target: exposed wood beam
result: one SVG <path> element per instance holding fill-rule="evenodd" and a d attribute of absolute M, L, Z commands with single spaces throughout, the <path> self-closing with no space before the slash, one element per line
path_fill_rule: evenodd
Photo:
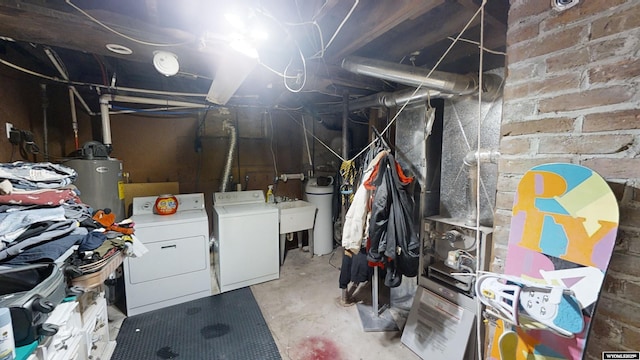
<path fill-rule="evenodd" d="M 485 5 L 485 13 L 484 18 L 487 24 L 489 24 L 493 26 L 506 34 L 506 24 L 495 17 L 491 13 Z M 473 2 L 473 0 L 457 0 L 460 4 L 466 8 L 475 12 L 480 7 Z"/>
<path fill-rule="evenodd" d="M 473 54 L 479 55 L 479 45 L 470 43 L 464 40 L 477 41 L 477 32 L 479 32 L 478 26 L 469 30 L 474 33 L 473 36 L 462 36 L 443 60 L 442 65 L 450 64 Z M 439 49 L 438 53 L 434 53 L 430 54 L 426 53 L 418 59 L 417 63 L 430 67 L 437 62 L 442 54 L 451 43 L 454 40 L 445 39 L 432 48 L 435 49 Z M 490 32 L 495 35 L 489 37 L 485 36 L 484 43 L 484 47 L 487 49 L 498 49 L 505 46 L 506 38 L 506 34 L 495 31 Z M 485 32 L 489 31 L 486 27 Z"/>
<path fill-rule="evenodd" d="M 157 0 L 144 0 L 145 2 L 146 13 L 148 18 L 149 22 L 155 25 L 160 25 L 158 9 L 158 4 Z"/>
<path fill-rule="evenodd" d="M 342 36 L 342 40 L 334 45 L 333 49 L 339 49 L 336 51 L 331 51 L 330 61 L 334 62 L 370 43 L 371 42 L 403 22 L 420 16 L 442 4 L 445 0 L 432 0 L 428 1 L 422 0 L 397 0 L 395 1 L 381 1 L 377 7 L 359 9 L 362 12 L 367 12 L 363 19 L 361 16 L 356 19 L 349 19 L 358 22 L 357 28 L 361 30 L 351 32 L 343 31 Z"/>
<path fill-rule="evenodd" d="M 436 27 L 427 29 L 429 31 L 416 31 L 415 36 L 408 39 L 398 39 L 398 41 L 390 42 L 391 46 L 385 49 L 384 56 L 391 61 L 396 61 L 401 58 L 408 55 L 407 51 L 408 47 L 407 41 L 410 41 L 415 50 L 421 50 L 433 45 L 449 36 L 456 36 L 464 27 L 473 15 L 472 11 L 464 8 L 454 11 L 455 16 L 451 16 L 447 21 L 441 23 Z M 479 22 L 477 18 L 472 23 L 470 27 Z"/>
<path fill-rule="evenodd" d="M 71 9 L 71 12 L 61 11 L 21 2 L 17 4 L 13 1 L 0 0 L 0 34 L 21 41 L 52 46 L 56 46 L 78 51 L 142 62 L 150 63 L 153 55 L 153 48 L 135 43 L 119 36 L 107 30 Z M 195 71 L 203 66 L 199 63 L 202 57 L 196 46 L 195 37 L 187 32 L 163 28 L 147 23 L 143 23 L 122 15 L 102 10 L 91 11 L 91 15 L 99 19 L 110 19 L 107 23 L 111 28 L 134 38 L 156 43 L 189 43 L 183 46 L 164 48 L 169 51 L 175 51 L 180 50 L 193 56 L 185 56 L 180 59 L 180 66 Z M 127 46 L 133 50 L 133 55 L 118 55 L 110 52 L 104 47 L 108 43 L 115 43 Z M 118 25 L 119 24 L 136 24 L 136 28 Z"/>
<path fill-rule="evenodd" d="M 327 0 L 317 9 L 317 13 L 314 12 L 313 18 L 312 20 L 320 21 L 321 20 L 330 13 L 331 13 L 332 9 L 337 6 L 340 2 L 340 0 Z"/>

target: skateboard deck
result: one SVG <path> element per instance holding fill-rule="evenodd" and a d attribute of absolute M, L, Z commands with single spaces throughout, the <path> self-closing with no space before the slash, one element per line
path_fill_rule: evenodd
<path fill-rule="evenodd" d="M 583 166 L 566 163 L 552 163 L 534 167 L 525 173 L 518 186 L 515 196 L 504 274 L 488 274 L 485 278 L 479 277 L 477 284 L 478 297 L 486 305 L 489 313 L 499 314 L 487 359 L 536 359 L 541 360 L 582 359 L 594 311 L 614 246 L 617 233 L 619 213 L 616 198 L 607 184 L 597 173 Z"/>

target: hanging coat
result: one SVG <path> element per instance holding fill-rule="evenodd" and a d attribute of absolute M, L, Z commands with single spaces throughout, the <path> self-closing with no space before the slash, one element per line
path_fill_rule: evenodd
<path fill-rule="evenodd" d="M 400 166 L 395 160 L 391 154 L 387 154 L 378 164 L 365 186 L 374 190 L 369 229 L 370 248 L 367 255 L 369 261 L 385 263 L 387 268 L 385 284 L 390 287 L 400 286 L 402 276 L 413 277 L 418 274 L 419 254 L 419 237 L 414 227 L 413 216 L 414 201 L 407 190 L 413 179 L 405 176 Z"/>
<path fill-rule="evenodd" d="M 364 183 L 372 174 L 374 168 L 379 162 L 388 152 L 383 150 L 371 161 L 363 173 L 363 182 L 359 186 L 345 216 L 342 237 L 342 246 L 356 254 L 359 253 L 362 243 L 363 237 L 366 238 L 365 230 L 366 224 L 366 220 L 368 213 L 367 203 L 370 196 L 370 191 L 365 187 Z"/>

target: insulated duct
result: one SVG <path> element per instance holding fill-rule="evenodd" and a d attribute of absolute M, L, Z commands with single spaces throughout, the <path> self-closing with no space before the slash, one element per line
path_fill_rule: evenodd
<path fill-rule="evenodd" d="M 342 68 L 349 71 L 357 74 L 369 76 L 410 86 L 425 88 L 451 94 L 462 95 L 471 94 L 477 91 L 478 87 L 478 77 L 471 75 L 464 75 L 435 71 L 429 69 L 371 59 L 353 56 L 344 59 L 342 63 Z"/>
<path fill-rule="evenodd" d="M 227 190 L 232 164 L 234 151 L 236 146 L 237 135 L 235 126 L 229 121 L 225 120 L 223 123 L 223 130 L 228 130 L 230 134 L 230 142 L 225 165 L 221 184 L 220 188 L 220 192 L 226 192 Z"/>

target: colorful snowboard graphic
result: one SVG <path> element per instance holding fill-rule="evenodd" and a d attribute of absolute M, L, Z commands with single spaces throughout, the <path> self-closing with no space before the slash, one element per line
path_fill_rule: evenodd
<path fill-rule="evenodd" d="M 564 163 L 554 163 L 537 166 L 525 173 L 519 184 L 515 196 L 504 276 L 498 276 L 502 282 L 497 282 L 493 279 L 478 278 L 478 297 L 486 304 L 489 311 L 508 304 L 515 313 L 508 321 L 498 320 L 488 359 L 524 359 L 531 360 L 582 359 L 592 318 L 617 235 L 619 211 L 616 199 L 606 182 L 595 172 L 579 165 Z M 507 289 L 506 298 L 517 295 L 518 299 L 510 300 L 494 296 L 493 288 Z M 495 313 L 509 314 L 509 309 L 499 310 Z M 500 316 L 506 319 L 510 316 Z"/>

